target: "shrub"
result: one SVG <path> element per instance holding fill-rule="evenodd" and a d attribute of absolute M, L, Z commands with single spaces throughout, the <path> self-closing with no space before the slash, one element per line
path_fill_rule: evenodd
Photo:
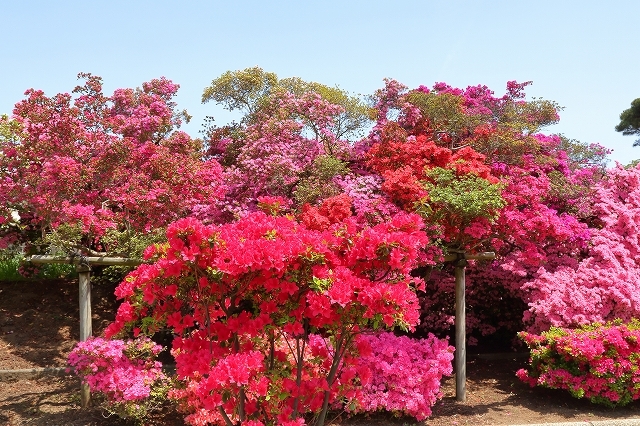
<path fill-rule="evenodd" d="M 165 399 L 169 386 L 168 378 L 161 371 L 161 363 L 154 360 L 155 356 L 162 350 L 162 346 L 157 345 L 148 338 L 139 338 L 135 340 L 124 341 L 120 340 L 105 340 L 101 338 L 91 338 L 86 341 L 78 343 L 68 357 L 68 363 L 83 382 L 88 385 L 91 391 L 98 394 L 104 401 L 103 408 L 120 417 L 140 422 L 146 417 L 149 411 L 159 407 Z"/>
<path fill-rule="evenodd" d="M 357 401 L 360 405 L 353 411 L 368 412 L 382 410 L 412 416 L 421 421 L 431 415 L 431 408 L 442 395 L 440 391 L 441 378 L 445 375 L 451 375 L 454 348 L 445 339 L 440 340 L 430 333 L 426 339 L 414 339 L 404 336 L 398 337 L 388 332 L 383 332 L 373 335 L 363 335 L 359 338 L 371 346 L 371 352 L 358 358 L 358 365 L 371 369 L 371 380 L 363 384 L 362 392 Z"/>
<path fill-rule="evenodd" d="M 555 389 L 566 389 L 576 398 L 589 398 L 592 402 L 612 406 L 625 405 L 640 397 L 640 369 L 637 364 L 640 359 L 640 320 L 635 319 L 626 325 L 620 321 L 610 322 L 604 325 L 596 323 L 576 329 L 554 328 L 539 335 L 523 332 L 519 335 L 531 349 L 530 367 L 526 370 L 522 369 L 517 372 L 517 377 L 533 386 L 542 386 Z"/>

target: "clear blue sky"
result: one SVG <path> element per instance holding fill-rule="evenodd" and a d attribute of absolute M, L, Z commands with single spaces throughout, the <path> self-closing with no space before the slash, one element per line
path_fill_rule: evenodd
<path fill-rule="evenodd" d="M 103 76 L 107 93 L 119 87 L 135 87 L 150 79 L 165 76 L 182 85 L 177 103 L 195 117 L 185 130 L 196 137 L 206 115 L 214 115 L 220 124 L 228 120 L 230 116 L 214 104 L 200 105 L 202 90 L 221 73 L 257 65 L 282 77 L 294 76 L 339 87 L 355 93 L 369 94 L 383 85 L 383 78 L 392 77 L 410 87 L 444 81 L 459 88 L 483 83 L 502 96 L 507 80 L 533 81 L 526 94 L 552 100 L 564 107 L 559 124 L 546 130 L 586 142 L 598 142 L 614 150 L 611 159 L 625 164 L 640 157 L 640 148 L 631 148 L 635 138 L 614 132 L 620 114 L 640 93 L 640 0 L 471 1 L 439 0 L 351 1 L 347 0 L 251 1 L 48 1 L 20 0 L 1 3 L 0 48 L 0 113 L 9 113 L 27 88 L 43 89 L 48 95 L 71 91 L 77 83 L 76 74 L 81 71 Z"/>

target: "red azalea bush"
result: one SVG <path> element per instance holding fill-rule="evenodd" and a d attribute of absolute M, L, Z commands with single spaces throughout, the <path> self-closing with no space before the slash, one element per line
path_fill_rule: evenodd
<path fill-rule="evenodd" d="M 506 96 L 496 97 L 485 87 L 469 87 L 463 90 L 437 83 L 432 89 L 423 87 L 410 91 L 393 81 L 387 81 L 387 87 L 377 93 L 378 122 L 369 140 L 361 145 L 367 165 L 382 176 L 382 191 L 402 209 L 418 211 L 429 225 L 433 225 L 441 232 L 432 234 L 444 250 L 495 251 L 496 261 L 472 265 L 469 269 L 469 305 L 478 308 L 469 310 L 469 332 L 485 335 L 500 331 L 512 333 L 523 328 L 535 315 L 542 325 L 548 315 L 564 310 L 544 308 L 550 298 L 534 284 L 542 273 L 552 273 L 563 267 L 575 267 L 584 257 L 594 226 L 599 226 L 593 214 L 594 187 L 602 175 L 605 150 L 537 132 L 558 120 L 556 105 L 547 101 L 525 101 L 523 90 L 527 84 L 509 83 Z M 453 285 L 445 267 L 444 274 L 433 273 L 422 301 L 424 331 L 447 330 L 453 324 L 445 317 L 452 315 Z M 390 119 L 392 109 L 397 113 L 395 119 Z M 493 195 L 500 187 L 500 198 Z M 557 300 L 571 300 L 560 295 Z"/>
<path fill-rule="evenodd" d="M 604 324 L 595 324 L 575 329 L 553 328 L 539 335 L 523 332 L 519 334 L 531 350 L 530 365 L 527 370 L 522 369 L 517 372 L 518 377 L 532 386 L 542 386 L 550 388 L 567 390 L 576 398 L 589 398 L 592 402 L 612 406 L 625 405 L 640 398 L 640 369 L 638 365 L 640 358 L 640 321 L 635 319 L 625 325 L 620 321 Z"/>
<path fill-rule="evenodd" d="M 428 242 L 421 219 L 416 215 L 399 213 L 389 222 L 365 228 L 349 217 L 320 231 L 310 229 L 290 218 L 254 212 L 235 222 L 222 225 L 205 225 L 193 219 L 181 219 L 168 227 L 167 244 L 150 247 L 146 254 L 149 264 L 142 265 L 128 276 L 115 293 L 124 300 L 106 334 L 111 337 L 126 330 L 151 334 L 165 327 L 177 335 L 171 349 L 176 361 L 177 379 L 183 384 L 169 394 L 187 414 L 186 421 L 191 424 L 224 424 L 253 420 L 271 424 L 297 421 L 312 413 L 318 414 L 316 424 L 323 424 L 329 406 L 356 397 L 358 373 L 356 336 L 364 329 L 397 326 L 412 330 L 418 322 L 418 307 L 415 288 L 423 288 L 423 281 L 408 274 L 418 263 L 429 261 L 420 251 Z M 313 334 L 321 334 L 328 345 L 313 345 Z"/>

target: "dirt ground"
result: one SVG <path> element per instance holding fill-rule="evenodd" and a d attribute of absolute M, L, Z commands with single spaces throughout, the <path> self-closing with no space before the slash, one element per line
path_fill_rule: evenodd
<path fill-rule="evenodd" d="M 442 386 L 444 397 L 433 408 L 433 415 L 421 424 L 410 418 L 395 418 L 389 414 L 349 417 L 335 413 L 331 424 L 337 426 L 362 425 L 510 425 L 549 422 L 588 421 L 622 418 L 640 418 L 640 400 L 626 407 L 614 409 L 592 405 L 587 401 L 574 399 L 564 392 L 529 387 L 515 378 L 515 371 L 525 365 L 526 358 L 510 355 L 475 356 L 469 355 L 467 367 L 467 402 L 461 403 L 455 401 L 455 380 L 447 377 Z M 72 280 L 0 282 L 0 370 L 52 367 L 64 367 L 66 356 L 78 338 L 77 282 Z M 108 417 L 96 407 L 83 410 L 79 407 L 79 382 L 73 377 L 63 374 L 0 381 L 0 425 L 112 426 L 127 424 L 114 417 Z M 104 288 L 95 286 L 93 292 L 93 325 L 96 336 L 113 318 L 115 303 L 113 296 Z M 162 426 L 181 424 L 179 415 L 171 410 L 155 415 L 148 424 Z"/>

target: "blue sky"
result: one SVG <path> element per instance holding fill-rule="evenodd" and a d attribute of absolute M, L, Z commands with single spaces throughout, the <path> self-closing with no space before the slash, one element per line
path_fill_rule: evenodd
<path fill-rule="evenodd" d="M 152 78 L 165 76 L 182 86 L 177 100 L 180 108 L 185 108 L 195 117 L 185 130 L 197 137 L 205 116 L 212 115 L 222 124 L 231 117 L 216 104 L 199 104 L 203 88 L 225 71 L 257 66 L 283 77 L 297 76 L 303 79 L 337 86 L 354 93 L 368 94 L 383 86 L 383 78 L 392 77 L 410 87 L 444 81 L 459 88 L 483 83 L 502 96 L 508 80 L 534 81 L 527 91 L 528 96 L 553 100 L 564 107 L 559 124 L 545 130 L 587 142 L 598 142 L 614 150 L 611 159 L 625 164 L 640 157 L 640 147 L 632 148 L 634 136 L 624 136 L 614 131 L 620 115 L 640 93 L 640 0 L 525 1 L 511 0 L 495 1 L 402 1 L 333 1 L 233 1 L 37 1 L 24 0 L 2 3 L 0 87 L 0 113 L 9 113 L 27 88 L 43 89 L 49 95 L 73 90 L 78 72 L 89 72 L 103 77 L 107 94 L 119 87 L 135 87 Z"/>

